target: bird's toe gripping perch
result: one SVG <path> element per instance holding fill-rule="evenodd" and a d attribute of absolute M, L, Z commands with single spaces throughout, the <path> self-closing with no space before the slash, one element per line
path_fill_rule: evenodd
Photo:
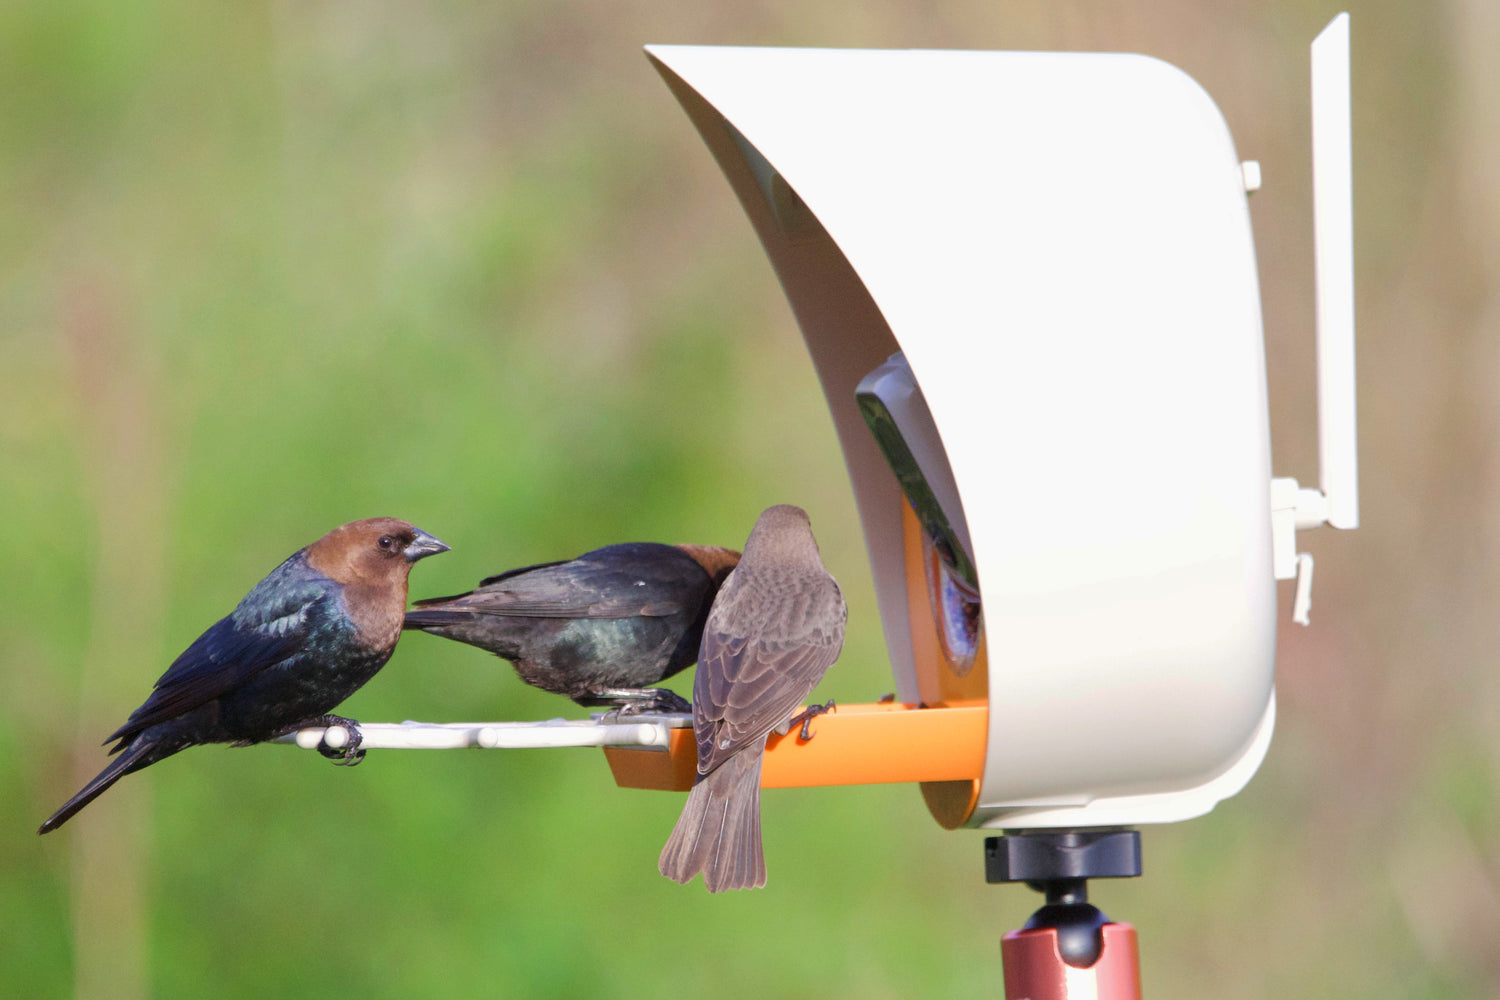
<path fill-rule="evenodd" d="M 302 722 L 298 728 L 289 730 L 270 741 L 284 743 L 293 742 L 305 749 L 311 749 L 340 766 L 355 766 L 365 757 L 363 732 L 358 722 L 331 713 Z"/>

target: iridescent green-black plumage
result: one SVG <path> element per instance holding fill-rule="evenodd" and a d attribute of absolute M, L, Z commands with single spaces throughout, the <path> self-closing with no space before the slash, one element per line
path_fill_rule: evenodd
<path fill-rule="evenodd" d="M 386 663 L 395 647 L 406 602 L 407 576 L 412 562 L 448 547 L 406 522 L 388 517 L 349 523 L 291 556 L 258 583 L 231 613 L 201 634 L 162 675 L 148 699 L 106 740 L 116 758 L 39 828 L 42 834 L 57 828 L 121 777 L 194 745 L 216 742 L 247 744 L 268 740 L 325 715 L 367 681 Z"/>
<path fill-rule="evenodd" d="M 486 579 L 469 594 L 418 601 L 405 618 L 405 626 L 481 647 L 511 661 L 525 682 L 589 706 L 617 703 L 633 709 L 686 711 L 687 703 L 671 691 L 648 687 L 686 668 L 696 660 L 704 622 L 720 585 L 739 559 L 738 551 L 709 546 L 623 543 L 592 550 L 572 560 L 523 567 Z"/>

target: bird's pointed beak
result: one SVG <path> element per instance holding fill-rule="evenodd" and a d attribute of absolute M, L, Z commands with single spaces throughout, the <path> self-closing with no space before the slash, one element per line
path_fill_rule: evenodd
<path fill-rule="evenodd" d="M 413 563 L 428 556 L 451 550 L 449 546 L 435 537 L 419 529 L 415 529 L 416 537 L 403 551 L 408 562 Z"/>

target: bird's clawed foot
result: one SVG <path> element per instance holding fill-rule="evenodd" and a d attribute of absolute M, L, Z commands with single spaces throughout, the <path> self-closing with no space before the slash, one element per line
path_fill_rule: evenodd
<path fill-rule="evenodd" d="M 691 703 L 671 690 L 663 688 L 614 688 L 595 691 L 585 698 L 577 699 L 581 705 L 608 705 L 612 707 L 608 715 L 622 717 L 645 714 L 687 714 L 692 712 Z"/>
<path fill-rule="evenodd" d="M 649 714 L 690 714 L 692 710 L 691 702 L 669 689 L 661 688 L 643 689 L 649 697 L 640 700 L 623 702 L 621 707 L 620 715 Z"/>
<path fill-rule="evenodd" d="M 787 733 L 800 722 L 801 726 L 798 738 L 802 742 L 807 742 L 812 738 L 811 723 L 816 717 L 836 710 L 836 702 L 832 698 L 827 703 L 810 705 L 802 712 L 789 719 L 785 725 Z"/>
<path fill-rule="evenodd" d="M 324 735 L 315 748 L 323 757 L 331 760 L 338 766 L 355 766 L 365 758 L 365 752 L 361 747 L 363 736 L 356 721 L 335 715 L 326 715 L 301 723 L 298 728 L 324 727 Z"/>

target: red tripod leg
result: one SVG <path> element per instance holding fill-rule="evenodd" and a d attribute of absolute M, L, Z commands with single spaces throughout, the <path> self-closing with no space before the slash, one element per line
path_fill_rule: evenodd
<path fill-rule="evenodd" d="M 1067 964 L 1061 956 L 1058 945 L 1058 931 L 1051 927 L 1011 931 L 1001 940 L 1006 1000 L 1138 1000 L 1142 997 L 1136 931 L 1131 924 L 1110 922 L 1100 928 L 1103 938 L 1102 952 L 1092 966 L 1080 968 Z"/>

